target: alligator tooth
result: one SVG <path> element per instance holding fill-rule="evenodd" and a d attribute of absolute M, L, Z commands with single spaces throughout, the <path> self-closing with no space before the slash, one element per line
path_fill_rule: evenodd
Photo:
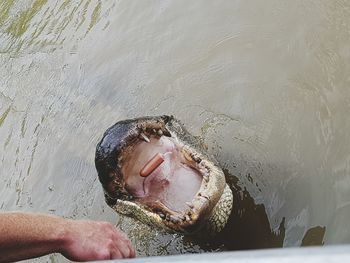
<path fill-rule="evenodd" d="M 199 164 L 202 160 L 201 159 L 196 153 L 192 153 L 191 151 L 190 155 L 193 160 L 197 163 Z"/>
<path fill-rule="evenodd" d="M 143 139 L 147 142 L 148 142 L 149 144 L 150 140 L 145 134 L 141 132 L 140 135 L 142 138 Z"/>
<path fill-rule="evenodd" d="M 194 153 L 190 152 L 189 154 L 193 160 L 195 157 Z"/>
<path fill-rule="evenodd" d="M 155 133 L 157 133 L 156 129 L 152 129 L 153 133 L 157 134 Z"/>
<path fill-rule="evenodd" d="M 185 221 L 186 219 L 186 218 L 183 214 L 181 217 L 180 215 L 180 220 Z"/>
<path fill-rule="evenodd" d="M 199 157 L 197 155 L 195 160 L 198 164 L 201 163 L 202 159 Z"/>
<path fill-rule="evenodd" d="M 167 130 L 165 129 L 163 132 L 165 136 L 170 137 L 172 137 L 171 133 Z"/>
<path fill-rule="evenodd" d="M 187 215 L 185 215 L 185 219 L 186 221 L 190 221 L 191 220 L 189 216 Z"/>
<path fill-rule="evenodd" d="M 204 195 L 201 195 L 201 197 L 203 197 L 205 199 L 209 200 L 209 197 Z"/>
<path fill-rule="evenodd" d="M 164 135 L 163 134 L 163 132 L 160 128 L 158 131 L 157 129 L 157 134 L 160 136 Z"/>
<path fill-rule="evenodd" d="M 176 223 L 179 222 L 179 218 L 178 218 L 174 216 L 170 216 L 170 220 L 172 223 Z"/>
<path fill-rule="evenodd" d="M 205 168 L 205 165 L 203 160 L 202 160 L 198 163 L 199 167 L 204 168 Z"/>
<path fill-rule="evenodd" d="M 209 179 L 209 174 L 206 172 L 203 173 L 203 178 L 206 183 L 208 183 Z"/>
<path fill-rule="evenodd" d="M 184 146 L 182 151 L 183 155 L 188 162 L 192 162 L 194 161 L 193 156 L 193 155 L 186 146 Z"/>
<path fill-rule="evenodd" d="M 192 203 L 187 202 L 185 203 L 189 208 L 193 209 L 194 207 Z"/>

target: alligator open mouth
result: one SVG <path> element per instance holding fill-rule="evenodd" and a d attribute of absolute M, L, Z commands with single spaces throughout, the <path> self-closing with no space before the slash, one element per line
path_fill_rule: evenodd
<path fill-rule="evenodd" d="M 232 207 L 232 194 L 225 182 L 224 176 L 220 168 L 202 151 L 200 146 L 176 119 L 167 116 L 147 117 L 119 122 L 107 130 L 97 148 L 95 161 L 100 180 L 105 190 L 107 203 L 117 211 L 136 218 L 146 223 L 155 225 L 177 232 L 192 233 L 204 226 L 206 221 L 226 221 L 219 224 L 225 224 Z M 219 206 L 224 207 L 227 211 L 223 219 Z M 220 218 L 212 216 L 215 209 Z"/>
<path fill-rule="evenodd" d="M 187 209 L 192 207 L 192 201 L 199 190 L 202 182 L 203 177 L 197 167 L 187 160 L 183 154 L 181 147 L 171 137 L 161 136 L 151 136 L 149 139 L 146 135 L 142 135 L 143 140 L 139 142 L 132 148 L 132 152 L 126 158 L 126 162 L 122 169 L 124 177 L 126 190 L 135 198 L 135 201 L 153 208 L 153 210 L 161 210 L 159 206 L 166 210 L 167 214 L 172 213 L 182 215 Z M 147 163 L 158 153 L 163 162 L 148 175 L 144 177 L 140 175 L 140 172 Z"/>

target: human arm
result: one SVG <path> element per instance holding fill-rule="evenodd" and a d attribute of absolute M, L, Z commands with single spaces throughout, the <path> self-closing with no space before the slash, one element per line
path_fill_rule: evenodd
<path fill-rule="evenodd" d="M 71 260 L 78 261 L 101 260 L 134 257 L 135 252 L 130 242 L 124 233 L 118 230 L 111 223 L 85 220 L 71 220 L 49 215 L 26 213 L 0 213 L 0 262 L 16 261 L 41 256 L 52 253 L 60 253 Z"/>

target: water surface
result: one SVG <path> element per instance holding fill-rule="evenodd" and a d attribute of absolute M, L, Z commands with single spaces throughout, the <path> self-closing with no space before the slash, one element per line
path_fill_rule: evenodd
<path fill-rule="evenodd" d="M 50 213 L 70 218 L 88 218 L 115 222 L 130 235 L 140 255 L 158 255 L 208 251 L 322 244 L 350 243 L 350 230 L 347 223 L 350 213 L 350 140 L 348 134 L 350 130 L 350 31 L 350 3 L 346 1 L 181 1 L 88 0 L 84 1 L 33 0 L 29 1 L 2 0 L 0 4 L 0 176 L 1 183 L 0 202 L 1 211 L 18 210 Z M 192 133 L 204 139 L 210 152 L 218 159 L 232 185 L 236 188 L 234 210 L 228 230 L 214 242 L 205 242 L 154 231 L 127 218 L 120 217 L 105 205 L 102 192 L 94 167 L 94 149 L 104 130 L 118 120 L 141 115 L 171 114 L 182 120 Z M 61 256 L 47 256 L 39 261 L 65 261 Z"/>

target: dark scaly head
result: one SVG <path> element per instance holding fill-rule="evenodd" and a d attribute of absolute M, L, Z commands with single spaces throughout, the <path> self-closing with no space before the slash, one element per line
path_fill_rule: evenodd
<path fill-rule="evenodd" d="M 194 233 L 204 227 L 218 233 L 225 225 L 232 208 L 232 193 L 225 181 L 224 174 L 212 158 L 208 157 L 198 141 L 188 133 L 180 122 L 171 116 L 158 116 L 156 117 L 145 117 L 120 121 L 108 129 L 104 134 L 96 149 L 95 163 L 99 178 L 103 186 L 107 203 L 118 212 L 135 218 L 145 223 L 163 228 L 169 231 L 185 233 Z M 164 162 L 146 177 L 140 176 L 140 171 L 157 152 L 163 156 Z"/>

